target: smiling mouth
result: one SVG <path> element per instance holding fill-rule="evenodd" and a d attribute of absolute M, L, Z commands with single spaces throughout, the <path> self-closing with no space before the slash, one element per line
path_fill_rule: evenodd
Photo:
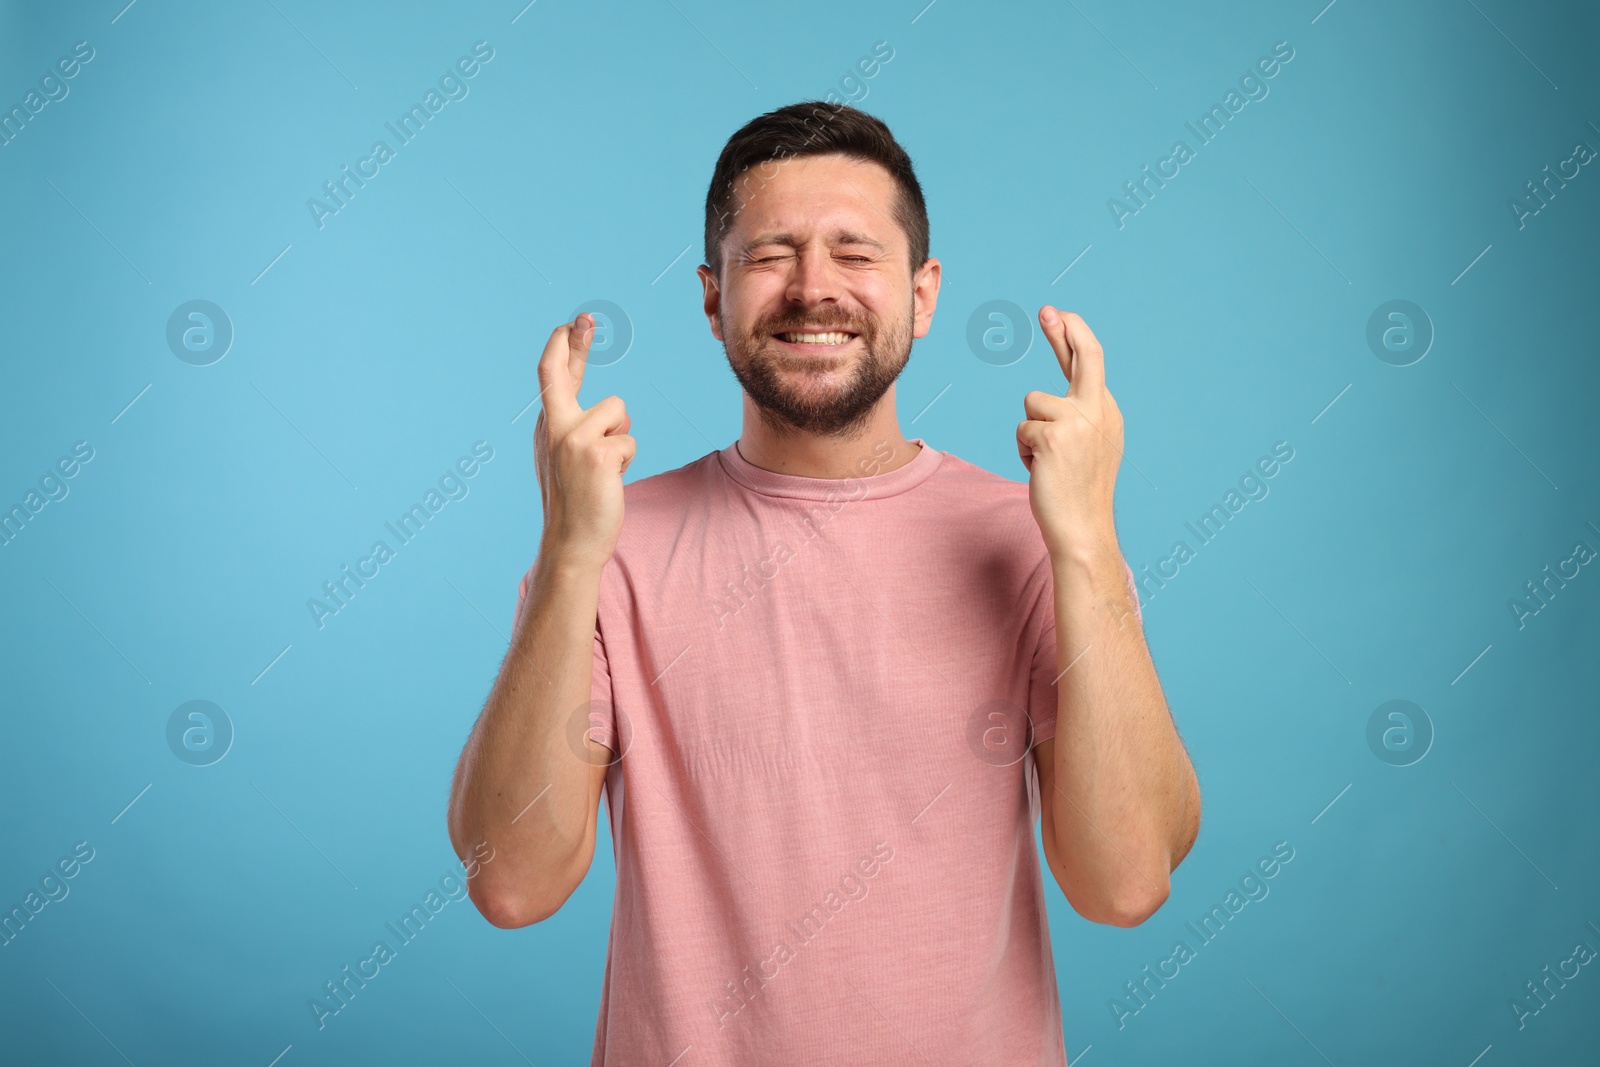
<path fill-rule="evenodd" d="M 787 346 L 804 350 L 824 350 L 842 347 L 857 337 L 855 332 L 834 330 L 832 331 L 785 331 L 772 335 Z"/>

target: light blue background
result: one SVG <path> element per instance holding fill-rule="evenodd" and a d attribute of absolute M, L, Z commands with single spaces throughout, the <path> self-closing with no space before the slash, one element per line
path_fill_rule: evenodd
<path fill-rule="evenodd" d="M 1520 1031 L 1508 1002 L 1581 941 L 1600 949 L 1600 833 L 1595 826 L 1600 573 L 1589 565 L 1520 630 L 1507 602 L 1581 540 L 1600 549 L 1595 302 L 1600 174 L 1591 163 L 1521 229 L 1507 202 L 1581 140 L 1600 149 L 1594 6 L 1476 1 L 1206 4 L 716 4 L 712 2 L 375 4 L 96 2 L 0 6 L 0 101 L 8 110 L 80 39 L 96 56 L 0 155 L 2 350 L 0 504 L 9 509 L 79 439 L 96 455 L 0 554 L 4 622 L 3 905 L 9 910 L 80 839 L 97 855 L 0 955 L 0 1039 L 14 1063 L 587 1063 L 601 984 L 614 871 L 605 827 L 588 880 L 552 920 L 508 933 L 454 902 L 321 1031 L 306 1004 L 453 865 L 443 819 L 451 770 L 505 650 L 518 578 L 531 561 L 541 523 L 530 449 L 537 354 L 550 329 L 590 298 L 625 307 L 637 336 L 624 360 L 590 371 L 582 401 L 622 394 L 641 446 L 630 479 L 681 466 L 738 436 L 739 390 L 698 308 L 703 197 L 723 140 L 756 113 L 828 92 L 881 39 L 894 48 L 861 105 L 886 120 L 917 162 L 945 275 L 938 313 L 899 384 L 902 426 L 936 446 L 1023 481 L 1012 435 L 1025 391 L 1065 384 L 1042 338 L 1020 362 L 995 368 L 966 348 L 967 316 L 993 298 L 1079 311 L 1101 339 L 1128 436 L 1117 501 L 1120 544 L 1135 571 L 1153 564 L 1279 440 L 1295 457 L 1146 607 L 1147 639 L 1204 790 L 1204 827 L 1162 910 L 1131 931 L 1084 922 L 1046 878 L 1068 1053 L 1086 1063 L 1545 1064 L 1592 1062 L 1600 1032 L 1600 972 L 1591 964 Z M 469 87 L 321 230 L 305 205 L 479 39 L 496 51 Z M 320 631 L 305 604 L 480 439 L 495 459 Z M 1270 887 L 1120 1030 L 1108 1004 L 1281 839 L 1297 851 Z M 1120 230 L 1106 205 L 1281 40 L 1296 50 L 1269 88 Z M 238 732 L 226 759 L 196 769 L 167 749 L 167 717 L 191 698 L 217 702 Z M 1437 733 L 1427 757 L 1407 768 L 1381 762 L 1365 742 L 1372 710 L 1397 697 L 1420 704 Z M 166 347 L 167 317 L 192 298 L 221 304 L 237 334 L 220 363 L 191 367 Z M 1424 307 L 1437 336 L 1420 363 L 1391 367 L 1365 344 L 1368 315 L 1393 298 Z"/>

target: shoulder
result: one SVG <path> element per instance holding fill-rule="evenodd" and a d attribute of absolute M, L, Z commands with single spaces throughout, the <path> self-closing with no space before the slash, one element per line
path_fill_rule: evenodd
<path fill-rule="evenodd" d="M 929 485 L 935 490 L 930 501 L 954 521 L 965 521 L 979 524 L 991 535 L 1012 535 L 1043 552 L 1044 545 L 1031 511 L 1028 483 L 1007 478 L 949 452 L 943 452 L 940 465 Z"/>
<path fill-rule="evenodd" d="M 1027 502 L 1028 483 L 1012 480 L 964 459 L 952 452 L 942 451 L 940 464 L 936 477 L 955 489 L 973 492 L 990 501 L 1017 498 Z"/>
<path fill-rule="evenodd" d="M 630 518 L 638 511 L 651 512 L 664 509 L 681 511 L 686 503 L 707 493 L 720 475 L 717 453 L 713 451 L 678 467 L 636 479 L 624 485 L 624 500 Z"/>
<path fill-rule="evenodd" d="M 674 542 L 685 528 L 702 525 L 714 509 L 714 503 L 723 491 L 723 476 L 717 454 L 714 450 L 675 468 L 637 478 L 624 484 L 624 516 L 620 535 L 613 558 L 643 558 Z"/>
<path fill-rule="evenodd" d="M 649 556 L 640 548 L 663 543 L 654 533 L 666 526 L 681 526 L 686 515 L 704 511 L 704 502 L 708 494 L 715 491 L 715 480 L 719 475 L 716 452 L 710 452 L 677 468 L 638 478 L 624 485 L 624 520 L 617 545 L 602 571 L 602 601 L 606 597 L 620 569 L 627 569 L 627 560 Z M 537 557 L 519 581 L 519 606 L 526 598 L 537 570 Z"/>

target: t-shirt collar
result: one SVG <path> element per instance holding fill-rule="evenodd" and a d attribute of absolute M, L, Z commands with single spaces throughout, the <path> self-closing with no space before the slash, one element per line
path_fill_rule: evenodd
<path fill-rule="evenodd" d="M 943 455 L 920 438 L 909 439 L 908 447 L 921 447 L 916 455 L 899 467 L 885 473 L 872 473 L 893 458 L 888 442 L 862 443 L 860 460 L 852 466 L 861 474 L 842 478 L 820 478 L 772 472 L 750 463 L 739 450 L 736 441 L 716 453 L 722 469 L 733 480 L 745 488 L 762 495 L 819 500 L 835 498 L 858 499 L 879 499 L 900 494 L 920 484 L 933 474 L 940 464 Z"/>

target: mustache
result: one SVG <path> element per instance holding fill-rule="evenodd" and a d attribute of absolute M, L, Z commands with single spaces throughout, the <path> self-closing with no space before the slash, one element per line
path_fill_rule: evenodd
<path fill-rule="evenodd" d="M 800 312 L 772 316 L 758 322 L 752 332 L 755 337 L 776 333 L 796 331 L 806 327 L 846 331 L 870 338 L 876 331 L 872 323 L 858 319 L 846 312 L 819 312 L 809 313 Z"/>

